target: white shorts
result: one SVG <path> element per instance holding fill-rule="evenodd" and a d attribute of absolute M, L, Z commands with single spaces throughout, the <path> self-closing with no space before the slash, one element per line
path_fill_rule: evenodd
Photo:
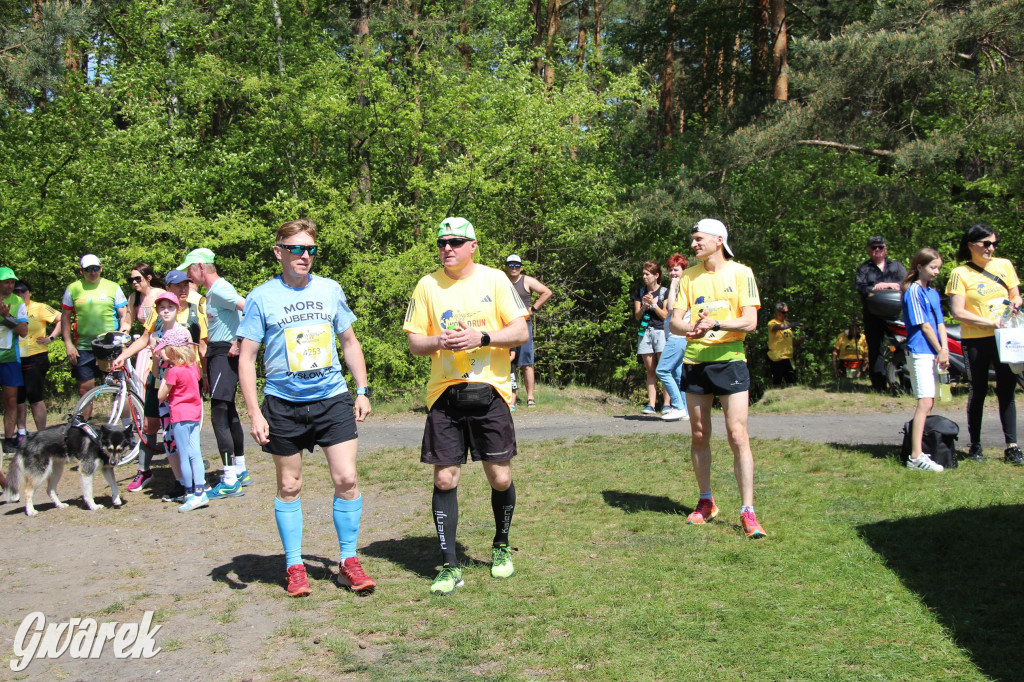
<path fill-rule="evenodd" d="M 639 339 L 637 355 L 660 354 L 664 349 L 666 339 L 664 330 L 660 329 L 647 329 L 646 333 Z"/>
<path fill-rule="evenodd" d="M 917 354 L 909 353 L 908 358 L 908 366 L 913 394 L 916 399 L 927 398 L 935 398 L 937 394 L 938 370 L 935 360 L 936 356 L 929 354 Z"/>

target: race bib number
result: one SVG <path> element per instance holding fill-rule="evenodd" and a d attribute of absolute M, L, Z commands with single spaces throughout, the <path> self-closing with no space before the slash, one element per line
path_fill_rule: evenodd
<path fill-rule="evenodd" d="M 318 369 L 330 366 L 332 361 L 332 348 L 334 339 L 330 324 L 322 324 L 288 328 L 284 330 L 289 371 L 294 372 L 300 372 Z"/>
<path fill-rule="evenodd" d="M 0 350 L 8 350 L 12 348 L 13 331 L 9 328 L 5 326 L 0 326 Z"/>

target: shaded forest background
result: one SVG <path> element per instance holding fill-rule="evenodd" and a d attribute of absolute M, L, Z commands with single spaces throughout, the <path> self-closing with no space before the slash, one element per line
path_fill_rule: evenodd
<path fill-rule="evenodd" d="M 943 285 L 962 229 L 982 219 L 1000 232 L 1000 254 L 1021 266 L 1024 186 L 1024 9 L 1020 0 L 798 0 L 164 0 L 8 1 L 0 4 L 0 215 L 5 263 L 34 284 L 34 299 L 56 304 L 84 252 L 100 254 L 108 277 L 124 284 L 131 265 L 142 259 L 165 273 L 198 245 L 216 250 L 220 269 L 243 293 L 273 274 L 272 233 L 282 221 L 309 215 L 322 229 L 316 273 L 338 279 L 351 298 L 373 383 L 386 392 L 420 391 L 428 367 L 408 354 L 400 323 L 415 280 L 438 264 L 433 229 L 445 215 L 462 215 L 477 225 L 482 262 L 498 267 L 512 251 L 556 293 L 537 321 L 538 369 L 545 382 L 578 381 L 627 394 L 642 382 L 627 291 L 640 284 L 640 263 L 689 251 L 689 228 L 702 216 L 726 221 L 737 258 L 758 275 L 765 323 L 776 300 L 786 300 L 808 335 L 799 359 L 805 381 L 823 379 L 832 340 L 859 306 L 851 285 L 869 235 L 886 235 L 892 257 L 906 261 L 918 247 L 933 246 L 946 257 Z M 764 328 L 748 338 L 748 356 L 763 385 Z"/>

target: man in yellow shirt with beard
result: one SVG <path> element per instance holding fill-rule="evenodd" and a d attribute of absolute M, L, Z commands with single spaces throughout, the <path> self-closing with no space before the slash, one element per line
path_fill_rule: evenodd
<path fill-rule="evenodd" d="M 700 262 L 687 269 L 680 280 L 671 325 L 672 334 L 685 334 L 688 342 L 683 361 L 683 380 L 691 426 L 691 456 L 700 492 L 698 504 L 686 521 L 691 524 L 705 524 L 718 514 L 711 488 L 711 408 L 715 397 L 719 397 L 724 413 L 729 442 L 734 454 L 734 468 L 741 499 L 741 525 L 747 537 L 754 539 L 766 537 L 766 533 L 756 519 L 753 504 L 753 459 L 747 430 L 750 381 L 743 344 L 745 335 L 756 328 L 760 299 L 753 273 L 749 268 L 727 258 L 732 256 L 726 226 L 716 219 L 702 219 L 692 229 L 691 246 Z M 692 314 L 688 323 L 683 321 L 688 310 Z"/>

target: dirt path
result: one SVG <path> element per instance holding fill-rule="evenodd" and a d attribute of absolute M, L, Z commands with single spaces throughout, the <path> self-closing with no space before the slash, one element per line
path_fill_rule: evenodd
<path fill-rule="evenodd" d="M 70 508 L 57 511 L 43 493 L 35 497 L 39 516 L 26 518 L 21 505 L 0 504 L 0 569 L 4 576 L 4 595 L 0 603 L 0 658 L 4 679 L 118 679 L 125 680 L 258 679 L 303 672 L 306 652 L 289 633 L 308 628 L 313 636 L 349 638 L 358 659 L 370 662 L 385 654 L 387 647 L 344 629 L 344 620 L 324 619 L 323 603 L 301 606 L 286 597 L 281 587 L 283 560 L 271 513 L 274 474 L 272 462 L 250 450 L 249 467 L 255 481 L 244 497 L 214 503 L 207 509 L 180 515 L 158 497 L 171 480 L 166 465 L 155 469 L 159 487 L 127 496 L 124 508 L 88 512 L 81 501 L 79 475 L 67 470 L 58 491 Z M 98 660 L 36 660 L 22 673 L 10 673 L 8 666 L 19 624 L 33 611 L 41 611 L 51 624 L 92 617 L 99 622 L 140 622 L 145 611 L 154 611 L 163 629 L 155 638 L 163 650 L 151 660 L 118 661 L 109 643 Z M 319 600 L 328 600 L 331 611 L 374 608 L 373 600 L 358 600 L 328 585 L 338 549 L 330 514 L 331 487 L 323 458 L 310 457 L 306 466 L 304 551 Z M 867 445 L 890 445 L 900 442 L 900 426 L 909 415 L 900 414 L 755 416 L 749 421 L 752 436 Z M 555 414 L 540 409 L 517 412 L 516 427 L 521 444 L 596 435 L 656 434 L 688 438 L 688 422 L 668 423 L 635 415 Z M 364 525 L 360 545 L 391 546 L 421 524 L 409 512 L 410 494 L 423 504 L 426 480 L 364 486 L 364 500 L 373 515 Z M 365 455 L 387 448 L 419 447 L 423 416 L 376 418 L 360 427 L 360 450 Z M 999 443 L 998 417 L 993 413 L 985 415 L 985 441 Z M 402 569 L 377 560 L 382 580 L 403 580 Z M 99 476 L 95 479 L 96 501 L 110 505 L 110 496 Z M 117 472 L 122 490 L 134 472 L 122 469 Z M 713 427 L 718 437 L 725 435 L 720 416 Z M 315 677 L 319 668 L 312 662 L 306 673 Z M 960 423 L 964 415 L 949 414 Z M 204 440 L 213 445 L 212 432 Z"/>

